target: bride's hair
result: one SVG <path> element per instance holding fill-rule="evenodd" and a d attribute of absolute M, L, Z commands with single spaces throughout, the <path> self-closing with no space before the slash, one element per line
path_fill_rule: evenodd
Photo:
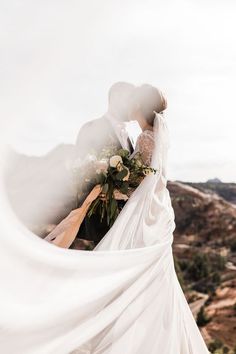
<path fill-rule="evenodd" d="M 167 103 L 166 99 L 163 94 L 160 90 L 148 84 L 145 84 L 135 89 L 134 100 L 136 104 L 139 108 L 143 116 L 150 126 L 154 124 L 155 115 L 155 112 L 159 113 L 166 109 L 167 105 Z"/>

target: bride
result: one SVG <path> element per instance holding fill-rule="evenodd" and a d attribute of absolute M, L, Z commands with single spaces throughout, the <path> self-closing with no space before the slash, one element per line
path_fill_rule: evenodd
<path fill-rule="evenodd" d="M 161 113 L 166 107 L 166 101 L 161 93 L 147 84 L 136 90 L 130 117 L 138 121 L 143 131 L 138 140 L 133 156 L 139 151 L 145 163 L 156 169 L 158 173 L 148 175 L 130 197 L 113 226 L 92 252 L 69 250 L 56 247 L 49 243 L 43 243 L 24 230 L 17 234 L 19 242 L 25 242 L 26 247 L 15 250 L 17 257 L 15 264 L 17 270 L 15 275 L 10 266 L 11 285 L 3 295 L 0 324 L 5 324 L 6 331 L 2 330 L 0 337 L 4 354 L 20 353 L 25 354 L 123 354 L 200 354 L 209 353 L 195 322 L 178 281 L 174 267 L 172 251 L 173 233 L 175 227 L 174 215 L 169 194 L 167 189 L 166 164 L 168 145 L 168 134 L 165 118 Z M 89 195 L 80 209 L 73 214 L 75 224 L 69 219 L 70 231 L 76 233 L 90 204 L 101 192 L 98 185 Z M 64 222 L 57 245 L 62 245 L 65 234 L 69 237 Z M 14 317 L 9 316 L 10 307 L 9 296 L 12 302 L 19 304 L 10 309 L 14 312 Z M 4 244 L 7 247 L 14 234 L 9 232 Z M 22 265 L 19 259 L 23 257 L 28 260 Z M 10 256 L 5 262 L 10 264 L 12 260 Z M 28 284 L 24 288 L 19 284 Z"/>

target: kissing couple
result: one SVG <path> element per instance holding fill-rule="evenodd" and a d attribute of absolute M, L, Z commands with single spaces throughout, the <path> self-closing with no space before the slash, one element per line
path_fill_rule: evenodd
<path fill-rule="evenodd" d="M 90 121 L 83 125 L 79 132 L 77 139 L 75 152 L 76 160 L 80 162 L 78 166 L 87 166 L 83 164 L 92 153 L 98 156 L 106 149 L 117 151 L 121 149 L 128 151 L 130 160 L 140 156 L 142 163 L 146 166 L 151 166 L 151 161 L 155 143 L 153 128 L 156 114 L 161 114 L 167 108 L 167 102 L 162 92 L 158 89 L 148 84 L 144 84 L 138 87 L 126 82 L 117 82 L 110 88 L 108 96 L 108 111 L 101 118 Z M 70 213 L 45 239 L 59 246 L 69 248 L 76 237 L 82 239 L 93 241 L 96 246 L 108 231 L 110 226 L 105 217 L 101 218 L 98 212 L 88 216 L 88 209 L 101 192 L 99 187 L 92 184 L 85 188 L 85 193 L 79 192 L 79 201 L 80 207 Z M 118 203 L 119 211 L 121 211 L 128 198 L 122 194 L 115 190 L 114 196 Z"/>
<path fill-rule="evenodd" d="M 109 91 L 109 111 L 101 118 L 87 123 L 82 127 L 77 140 L 76 149 L 84 178 L 78 179 L 78 187 L 87 182 L 85 196 L 80 196 L 80 205 L 71 212 L 47 237 L 48 242 L 32 239 L 27 235 L 27 242 L 19 243 L 12 257 L 3 258 L 11 271 L 12 284 L 19 284 L 16 299 L 18 307 L 13 305 L 12 328 L 9 327 L 9 314 L 12 307 L 6 305 L 7 301 L 2 301 L 3 322 L 6 328 L 2 345 L 4 353 L 55 354 L 208 354 L 209 352 L 194 319 L 179 283 L 175 270 L 172 247 L 175 226 L 174 213 L 167 185 L 167 153 L 169 146 L 169 136 L 165 117 L 162 113 L 166 107 L 166 100 L 159 90 L 149 85 L 137 87 L 126 83 L 117 83 Z M 91 251 L 69 249 L 77 236 L 94 240 L 95 248 Z M 16 266 L 18 259 L 23 260 L 22 273 Z M 4 244 L 13 245 L 10 232 Z M 26 292 L 22 291 L 22 284 L 27 284 Z M 7 294 L 10 300 L 14 295 L 12 291 Z"/>

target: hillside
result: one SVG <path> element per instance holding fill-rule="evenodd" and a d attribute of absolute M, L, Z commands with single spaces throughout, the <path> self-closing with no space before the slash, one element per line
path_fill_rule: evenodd
<path fill-rule="evenodd" d="M 217 347 L 236 348 L 236 340 L 235 336 L 236 324 L 236 207 L 222 198 L 215 194 L 209 194 L 192 187 L 188 185 L 177 182 L 169 182 L 168 185 L 176 218 L 176 224 L 174 248 L 174 253 L 176 260 L 176 267 L 180 280 L 203 335 L 212 350 Z"/>
<path fill-rule="evenodd" d="M 216 180 L 218 179 L 213 180 L 215 179 L 205 182 L 198 182 L 200 183 L 192 182 L 184 182 L 184 184 L 186 184 L 198 189 L 206 193 L 215 193 L 231 203 L 236 204 L 236 183 L 226 183 Z"/>

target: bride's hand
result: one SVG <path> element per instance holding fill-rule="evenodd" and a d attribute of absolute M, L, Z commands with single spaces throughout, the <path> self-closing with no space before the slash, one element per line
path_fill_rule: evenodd
<path fill-rule="evenodd" d="M 115 189 L 113 193 L 114 198 L 117 200 L 122 200 L 126 201 L 128 200 L 128 196 L 127 195 L 120 192 L 116 189 Z"/>
<path fill-rule="evenodd" d="M 99 196 L 102 190 L 102 189 L 101 185 L 96 185 L 89 194 L 86 199 L 86 202 L 90 204 L 91 203 Z"/>

